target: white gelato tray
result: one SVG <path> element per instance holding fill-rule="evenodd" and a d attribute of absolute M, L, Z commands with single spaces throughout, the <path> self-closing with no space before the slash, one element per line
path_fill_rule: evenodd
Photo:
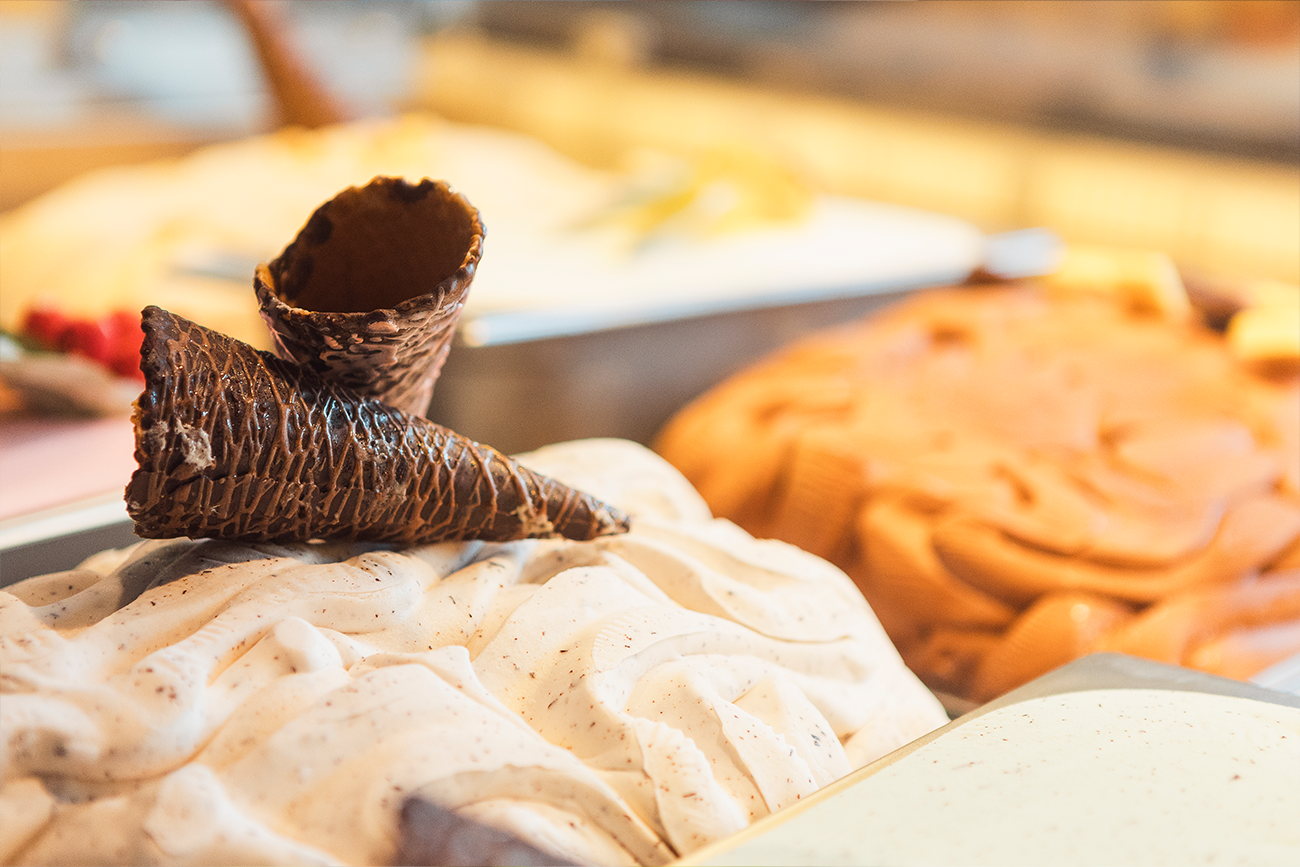
<path fill-rule="evenodd" d="M 692 854 L 679 863 L 697 865 L 1026 864 L 1300 864 L 1300 787 L 1300 696 L 1118 654 L 1096 654 L 1071 663 L 962 717 L 821 790 L 799 804 L 762 819 L 737 835 Z"/>

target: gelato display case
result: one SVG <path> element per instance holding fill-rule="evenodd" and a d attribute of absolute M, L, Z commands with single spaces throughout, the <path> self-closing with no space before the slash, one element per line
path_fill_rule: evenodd
<path fill-rule="evenodd" d="M 1300 150 L 1300 16 L 1295 3 L 889 3 L 127 2 L 0 5 L 0 864 L 141 863 L 554 864 L 1296 864 L 1300 858 Z"/>

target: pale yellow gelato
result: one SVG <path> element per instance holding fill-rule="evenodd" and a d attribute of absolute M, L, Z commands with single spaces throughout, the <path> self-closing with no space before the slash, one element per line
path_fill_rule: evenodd
<path fill-rule="evenodd" d="M 722 867 L 726 865 L 976 865 L 1294 865 L 1300 862 L 1300 708 L 1248 698 L 1173 689 L 1109 688 L 1037 697 L 989 710 L 842 783 L 794 811 L 690 858 L 687 863 Z"/>

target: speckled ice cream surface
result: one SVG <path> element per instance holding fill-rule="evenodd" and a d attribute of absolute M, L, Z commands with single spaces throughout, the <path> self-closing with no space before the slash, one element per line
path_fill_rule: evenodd
<path fill-rule="evenodd" d="M 29 580 L 0 592 L 0 716 L 4 743 L 0 805 L 0 861 L 26 863 L 387 863 L 397 852 L 397 814 L 406 796 L 420 794 L 577 863 L 662 863 L 720 839 L 946 722 L 941 706 L 903 665 L 850 579 L 827 563 L 782 543 L 756 540 L 726 521 L 715 520 L 685 479 L 646 449 L 620 440 L 561 444 L 521 457 L 525 464 L 618 505 L 634 516 L 633 532 L 592 542 L 447 543 L 400 551 L 372 545 L 247 545 L 163 540 L 97 556 L 73 572 Z"/>
<path fill-rule="evenodd" d="M 828 799 L 808 805 L 788 820 L 722 853 L 704 852 L 696 863 L 715 865 L 923 865 L 1300 865 L 1300 709 L 1256 700 L 1193 692 L 1147 689 L 1108 689 L 1053 695 L 1004 706 L 956 726 L 871 774 Z"/>

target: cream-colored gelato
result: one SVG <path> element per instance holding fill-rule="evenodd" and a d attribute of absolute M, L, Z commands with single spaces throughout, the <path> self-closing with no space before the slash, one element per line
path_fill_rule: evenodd
<path fill-rule="evenodd" d="M 639 445 L 605 440 L 553 446 L 523 457 L 525 464 L 615 503 L 635 516 L 631 534 L 590 542 L 449 543 L 402 551 L 371 545 L 250 545 L 162 540 L 96 556 L 77 571 L 31 579 L 0 593 L 4 786 L 0 793 L 0 860 L 25 863 L 389 863 L 398 849 L 398 813 L 409 795 L 422 795 L 578 863 L 663 863 L 727 835 L 947 721 L 940 704 L 907 671 L 856 588 L 838 568 L 782 543 L 756 540 L 726 521 L 712 519 L 701 499 L 674 470 Z"/>

